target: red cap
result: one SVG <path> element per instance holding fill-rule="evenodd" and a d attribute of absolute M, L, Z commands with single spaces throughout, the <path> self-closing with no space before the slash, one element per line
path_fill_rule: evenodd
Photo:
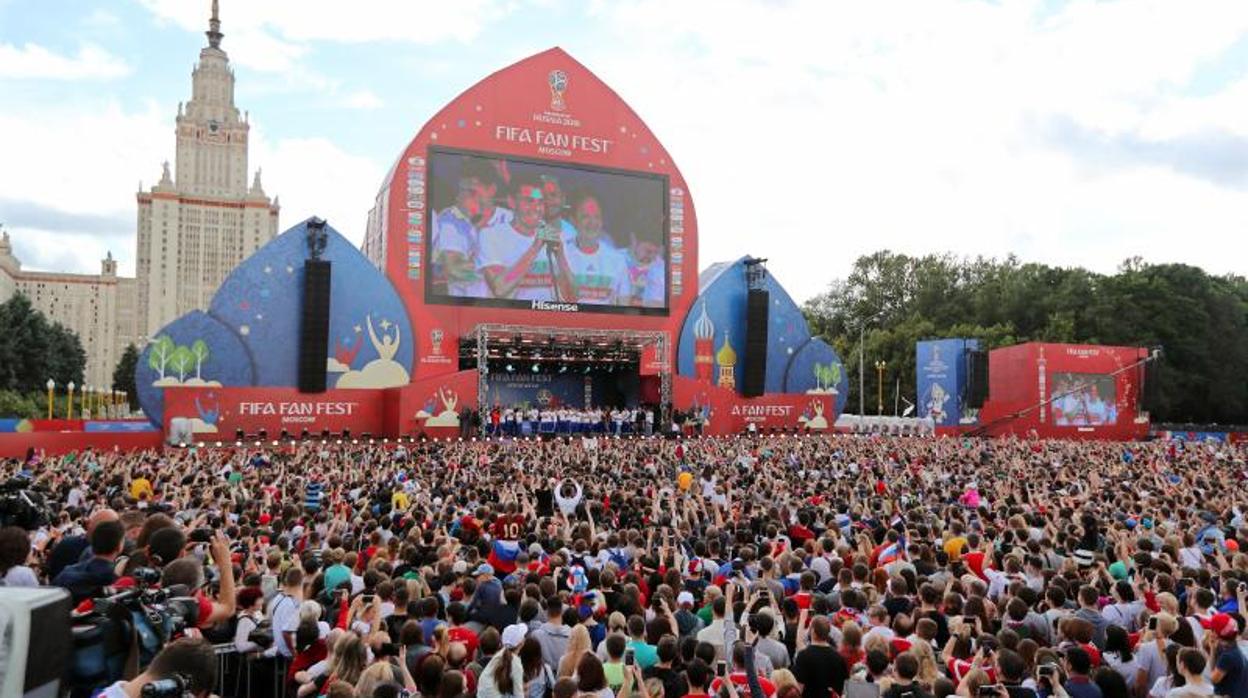
<path fill-rule="evenodd" d="M 1207 619 L 1201 619 L 1201 624 L 1205 629 L 1210 630 L 1217 636 L 1224 639 L 1233 638 L 1237 635 L 1239 630 L 1238 624 L 1234 618 L 1228 614 L 1224 613 L 1217 613 Z"/>
<path fill-rule="evenodd" d="M 260 514 L 258 518 L 258 522 L 262 525 L 267 525 L 271 522 L 272 518 L 269 513 L 265 512 Z"/>

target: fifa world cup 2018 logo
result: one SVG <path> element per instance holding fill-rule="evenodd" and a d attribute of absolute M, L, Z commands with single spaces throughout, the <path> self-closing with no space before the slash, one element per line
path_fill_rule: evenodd
<path fill-rule="evenodd" d="M 568 76 L 563 70 L 552 70 L 548 76 L 548 82 L 551 92 L 550 108 L 554 111 L 559 111 L 561 112 L 566 110 L 566 103 L 564 99 L 564 94 L 568 85 Z"/>
<path fill-rule="evenodd" d="M 442 355 L 442 344 L 444 336 L 443 330 L 436 328 L 430 331 L 430 336 L 432 352 L 435 355 Z"/>

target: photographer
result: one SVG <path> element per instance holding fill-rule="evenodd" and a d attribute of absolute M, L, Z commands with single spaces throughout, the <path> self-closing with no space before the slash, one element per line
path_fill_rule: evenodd
<path fill-rule="evenodd" d="M 212 646 L 205 640 L 187 638 L 171 643 L 158 654 L 145 671 L 129 681 L 118 681 L 99 694 L 100 698 L 139 698 L 146 696 L 177 698 L 188 694 L 202 698 L 210 695 L 216 680 L 216 659 Z"/>
<path fill-rule="evenodd" d="M 179 558 L 165 566 L 162 572 L 162 585 L 167 588 L 177 585 L 184 585 L 194 593 L 198 606 L 196 628 L 207 628 L 230 619 L 234 614 L 236 606 L 236 591 L 228 540 L 219 532 L 210 543 L 209 554 L 219 574 L 219 587 L 216 597 L 211 599 L 201 592 L 205 584 L 203 568 L 196 556 Z"/>

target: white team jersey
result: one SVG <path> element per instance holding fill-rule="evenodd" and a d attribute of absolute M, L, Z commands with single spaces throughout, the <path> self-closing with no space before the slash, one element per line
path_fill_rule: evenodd
<path fill-rule="evenodd" d="M 484 271 L 491 268 L 500 269 L 504 272 L 516 264 L 533 243 L 534 236 L 522 234 L 509 223 L 484 228 L 481 232 L 479 268 Z M 539 252 L 510 298 L 527 301 L 536 300 L 554 301 L 554 294 L 549 255 L 544 250 Z"/>
<path fill-rule="evenodd" d="M 630 280 L 625 260 L 622 254 L 601 244 L 591 253 L 584 252 L 575 242 L 565 246 L 565 251 L 575 282 L 578 292 L 577 302 L 586 304 L 613 305 L 626 304 L 630 291 Z"/>

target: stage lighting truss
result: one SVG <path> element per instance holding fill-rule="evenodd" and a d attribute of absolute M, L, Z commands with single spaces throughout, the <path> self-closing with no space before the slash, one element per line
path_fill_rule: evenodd
<path fill-rule="evenodd" d="M 572 372 L 590 373 L 594 365 L 603 365 L 609 372 L 637 362 L 648 347 L 654 347 L 657 360 L 669 369 L 660 372 L 661 424 L 669 422 L 672 385 L 670 359 L 671 348 L 667 333 L 654 331 L 528 326 L 492 323 L 482 323 L 460 345 L 460 359 L 475 362 L 478 373 L 478 407 L 484 414 L 488 409 L 488 379 L 493 359 L 496 370 L 516 371 L 519 359 L 529 362 L 531 372 L 540 372 L 545 364 L 550 370 L 562 374 Z"/>

